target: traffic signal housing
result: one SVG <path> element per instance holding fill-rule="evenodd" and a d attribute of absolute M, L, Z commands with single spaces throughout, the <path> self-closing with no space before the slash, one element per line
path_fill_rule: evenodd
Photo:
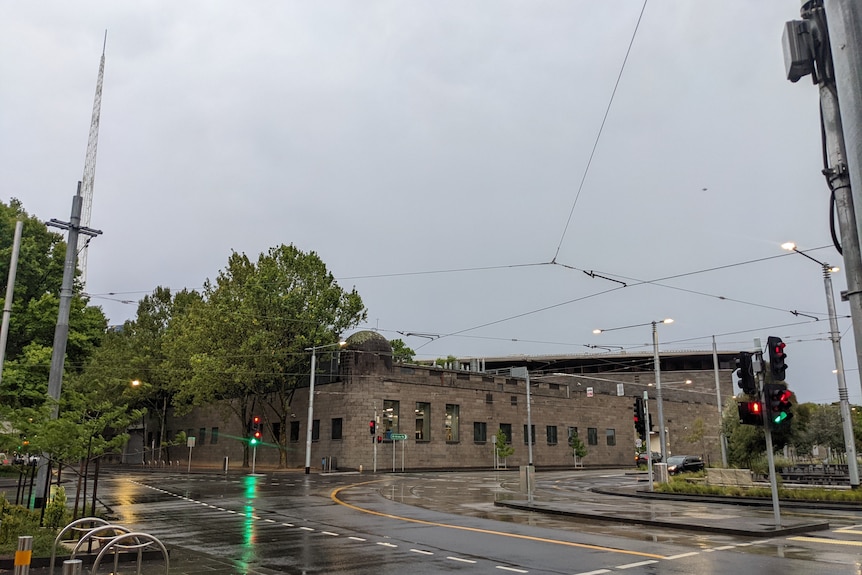
<path fill-rule="evenodd" d="M 747 402 L 739 402 L 738 407 L 739 423 L 742 425 L 748 425 L 763 426 L 763 407 L 761 403 L 757 401 L 749 401 Z"/>
<path fill-rule="evenodd" d="M 736 373 L 739 379 L 738 385 L 748 395 L 757 396 L 757 388 L 753 370 L 752 354 L 748 352 L 741 352 L 735 360 L 737 369 Z"/>
<path fill-rule="evenodd" d="M 252 419 L 252 425 L 250 443 L 251 445 L 255 445 L 261 441 L 262 437 L 262 424 L 260 416 L 254 416 Z"/>
<path fill-rule="evenodd" d="M 633 419 L 635 428 L 638 438 L 645 440 L 646 438 L 646 420 L 644 410 L 643 398 L 636 398 L 633 407 Z"/>
<path fill-rule="evenodd" d="M 373 436 L 376 434 L 376 422 L 372 419 L 369 423 L 370 434 Z"/>
<path fill-rule="evenodd" d="M 782 429 L 788 427 L 793 416 L 792 409 L 793 405 L 791 401 L 792 393 L 784 384 L 771 383 L 764 386 L 764 401 L 769 424 L 774 429 Z"/>
<path fill-rule="evenodd" d="M 774 381 L 784 381 L 787 367 L 785 360 L 786 356 L 784 352 L 786 345 L 780 337 L 770 336 L 767 341 L 768 352 L 770 364 L 770 368 Z"/>

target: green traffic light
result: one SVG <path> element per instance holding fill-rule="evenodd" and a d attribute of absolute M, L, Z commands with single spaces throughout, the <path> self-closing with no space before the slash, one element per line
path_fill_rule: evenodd
<path fill-rule="evenodd" d="M 777 424 L 778 424 L 785 420 L 788 416 L 786 412 L 781 412 L 773 418 L 773 422 Z"/>
<path fill-rule="evenodd" d="M 256 445 L 257 443 L 257 439 L 253 438 L 251 438 L 250 441 L 250 445 Z"/>

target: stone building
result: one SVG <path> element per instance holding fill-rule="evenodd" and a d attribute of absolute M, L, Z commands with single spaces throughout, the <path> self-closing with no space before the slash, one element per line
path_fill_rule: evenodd
<path fill-rule="evenodd" d="M 652 354 L 594 354 L 575 356 L 527 356 L 460 360 L 450 367 L 394 363 L 388 340 L 374 331 L 361 331 L 352 335 L 331 362 L 318 351 L 324 368 L 315 378 L 311 450 L 311 468 L 401 470 L 464 468 L 491 468 L 494 464 L 494 437 L 501 428 L 515 451 L 505 462 L 508 467 L 528 464 L 526 380 L 509 376 L 510 367 L 529 368 L 534 465 L 539 468 L 571 467 L 574 463 L 567 437 L 576 432 L 587 448 L 584 466 L 634 466 L 636 435 L 633 422 L 633 402 L 647 390 L 653 424 L 652 449 L 658 451 L 658 427 Z M 720 462 L 719 430 L 720 422 L 712 354 L 704 352 L 665 352 L 661 354 L 663 405 L 668 453 L 702 455 L 706 461 Z M 169 416 L 167 428 L 169 438 L 181 430 L 196 438 L 191 463 L 219 465 L 228 457 L 232 468 L 242 462 L 247 432 L 232 415 L 214 405 L 181 417 Z M 307 442 L 308 385 L 296 389 L 286 433 L 288 468 L 304 467 Z M 273 467 L 280 461 L 275 439 L 281 431 L 267 412 L 260 411 L 264 422 L 263 443 L 256 450 L 255 463 Z M 732 377 L 734 352 L 721 352 L 717 371 L 722 402 L 733 395 Z M 185 466 L 190 449 L 173 446 L 170 459 Z"/>

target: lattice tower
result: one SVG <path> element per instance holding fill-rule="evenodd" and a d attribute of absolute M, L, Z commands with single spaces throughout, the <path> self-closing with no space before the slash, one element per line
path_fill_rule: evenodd
<path fill-rule="evenodd" d="M 91 218 L 98 140 L 105 61 L 106 31 L 100 63 L 92 113 L 81 189 L 81 194 L 83 199 L 80 226 L 89 227 Z M 81 272 L 80 278 L 82 285 L 86 285 L 87 271 L 87 255 L 88 243 L 91 237 L 82 234 L 78 241 L 78 265 Z"/>

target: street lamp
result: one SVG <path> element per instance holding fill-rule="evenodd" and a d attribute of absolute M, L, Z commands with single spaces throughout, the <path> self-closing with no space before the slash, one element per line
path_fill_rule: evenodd
<path fill-rule="evenodd" d="M 836 272 L 840 269 L 818 260 L 798 249 L 795 243 L 788 242 L 781 245 L 783 249 L 795 252 L 813 261 L 821 266 L 823 274 L 830 328 L 830 338 L 832 342 L 834 359 L 836 368 L 835 372 L 837 377 L 840 407 L 851 488 L 858 488 L 860 484 L 858 465 L 856 458 L 855 444 L 843 360 L 832 285 L 831 274 Z"/>
<path fill-rule="evenodd" d="M 593 330 L 593 334 L 600 334 L 604 332 L 640 327 L 651 325 L 652 329 L 653 341 L 654 368 L 655 378 L 657 412 L 659 423 L 659 430 L 660 450 L 663 463 L 666 463 L 666 457 L 665 430 L 663 410 L 659 350 L 657 330 L 657 324 L 668 324 L 673 323 L 674 319 L 666 318 L 666 319 L 608 329 L 597 329 Z"/>
<path fill-rule="evenodd" d="M 316 363 L 316 350 L 332 347 L 343 347 L 348 342 L 340 341 L 336 343 L 305 348 L 305 351 L 311 351 L 311 367 L 310 382 L 308 402 L 308 416 L 305 459 L 305 475 L 310 474 L 312 433 L 313 421 L 313 407 Z"/>

